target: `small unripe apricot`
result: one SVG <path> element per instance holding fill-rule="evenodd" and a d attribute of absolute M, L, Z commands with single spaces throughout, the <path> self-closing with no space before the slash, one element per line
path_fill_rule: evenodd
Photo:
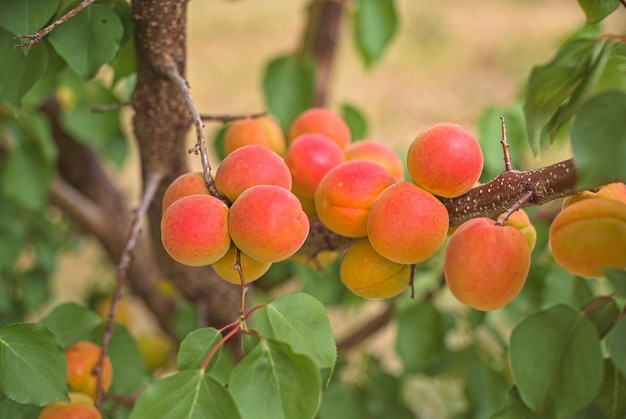
<path fill-rule="evenodd" d="M 161 222 L 161 236 L 163 245 L 168 254 L 175 260 L 182 264 L 190 266 L 204 266 L 213 263 L 225 254 L 230 244 L 228 225 L 228 207 L 220 200 L 210 195 L 191 195 L 175 201 L 163 214 Z"/>
<path fill-rule="evenodd" d="M 595 191 L 587 190 L 565 198 L 562 205 L 562 209 L 577 202 L 587 199 L 591 199 L 598 198 L 615 200 L 626 204 L 626 184 L 619 182 L 617 182 L 601 186 Z"/>
<path fill-rule="evenodd" d="M 626 268 L 626 204 L 612 199 L 584 199 L 566 207 L 559 213 L 550 226 L 549 239 L 549 245 L 554 258 L 561 267 L 574 274 L 585 277 L 599 277 L 604 276 L 603 269 L 611 268 L 620 269 Z"/>
<path fill-rule="evenodd" d="M 290 142 L 294 141 L 297 137 L 303 134 L 313 133 L 322 134 L 333 141 L 343 149 L 351 142 L 351 133 L 349 127 L 339 115 L 329 109 L 317 107 L 309 109 L 300 114 L 292 123 L 289 129 L 289 133 L 288 137 Z"/>
<path fill-rule="evenodd" d="M 377 253 L 371 245 L 368 239 L 360 239 L 349 248 L 342 258 L 340 265 L 340 279 L 349 290 L 360 297 L 371 299 L 385 299 L 397 296 L 409 286 L 411 271 L 410 266 L 396 263 L 389 260 Z"/>
<path fill-rule="evenodd" d="M 488 218 L 476 218 L 465 222 L 452 234 L 445 253 L 444 266 L 445 279 L 451 292 L 461 303 L 482 311 L 495 310 L 508 304 L 518 295 L 526 280 L 530 265 L 530 250 L 524 235 L 514 227 L 496 225 L 495 221 Z"/>
<path fill-rule="evenodd" d="M 200 194 L 209 195 L 209 192 L 205 182 L 204 176 L 202 172 L 191 172 L 182 174 L 178 177 L 169 185 L 164 194 L 162 204 L 162 211 L 164 212 L 172 203 L 181 198 L 186 196 Z"/>
<path fill-rule="evenodd" d="M 449 217 L 446 207 L 432 195 L 411 182 L 402 181 L 390 186 L 381 193 L 374 202 L 369 212 L 367 223 L 367 234 L 372 245 L 377 252 L 386 258 L 400 264 L 412 264 L 421 262 L 433 256 L 442 246 L 447 236 Z"/>
<path fill-rule="evenodd" d="M 309 223 L 307 215 L 302 211 L 302 207 L 297 197 L 287 190 L 273 185 L 256 185 L 243 192 L 233 204 L 230 209 L 229 223 L 232 240 L 237 247 L 252 258 L 264 262 L 277 262 L 285 259 L 296 253 L 305 241 L 309 231 Z"/>
<path fill-rule="evenodd" d="M 329 171 L 320 183 L 315 195 L 315 203 L 317 215 L 322 223 L 330 230 L 336 233 L 347 237 L 358 238 L 367 236 L 367 221 L 370 209 L 378 196 L 388 187 L 395 183 L 394 177 L 380 165 L 367 160 L 353 160 L 341 164 Z"/>
<path fill-rule="evenodd" d="M 379 164 L 387 170 L 398 182 L 403 181 L 405 176 L 404 171 L 404 166 L 402 160 L 395 151 L 385 144 L 371 140 L 363 140 L 350 144 L 345 150 L 346 160 L 368 160 Z"/>
<path fill-rule="evenodd" d="M 274 185 L 290 190 L 292 183 L 291 175 L 287 166 L 280 156 L 268 148 L 258 145 L 246 145 L 235 150 L 226 156 L 215 173 L 215 183 L 218 191 L 233 203 L 241 193 L 249 187 L 261 184 Z"/>
<path fill-rule="evenodd" d="M 97 397 L 96 393 L 97 377 L 94 373 L 94 368 L 98 365 L 101 352 L 101 347 L 93 342 L 85 341 L 79 341 L 74 344 L 65 350 L 67 369 L 67 382 L 71 389 L 75 391 L 84 393 L 94 399 Z M 102 385 L 105 392 L 109 390 L 112 380 L 112 365 L 108 356 L 106 356 L 101 374 L 102 380 Z"/>
<path fill-rule="evenodd" d="M 518 210 L 512 213 L 504 223 L 504 225 L 508 225 L 516 228 L 521 231 L 527 241 L 527 242 L 531 251 L 535 248 L 537 234 L 535 229 L 530 220 L 526 212 L 522 209 L 518 209 Z"/>
<path fill-rule="evenodd" d="M 236 284 L 240 284 L 241 282 L 239 271 L 234 268 L 237 260 L 237 248 L 232 242 L 228 251 L 222 258 L 215 262 L 214 262 L 212 266 L 217 274 L 226 281 Z M 250 283 L 258 279 L 270 269 L 272 263 L 259 261 L 252 258 L 248 255 L 240 251 L 240 264 L 244 278 L 246 283 Z"/>
<path fill-rule="evenodd" d="M 138 336 L 136 340 L 137 348 L 142 356 L 149 371 L 153 371 L 167 364 L 168 359 L 176 347 L 174 341 L 166 335 L 160 332 L 154 331 L 147 331 Z"/>
<path fill-rule="evenodd" d="M 419 134 L 410 145 L 407 156 L 407 169 L 414 182 L 435 195 L 451 198 L 462 195 L 470 189 L 480 177 L 483 166 L 483 155 L 479 143 L 471 133 L 459 125 L 449 122 L 441 122 L 430 125 Z"/>
<path fill-rule="evenodd" d="M 272 116 L 267 115 L 255 118 L 249 118 L 237 120 L 230 125 L 226 131 L 224 139 L 224 148 L 227 155 L 231 153 L 235 150 L 246 145 L 254 144 L 262 146 L 274 151 L 280 156 L 284 155 L 286 144 L 284 136 L 278 123 Z"/>

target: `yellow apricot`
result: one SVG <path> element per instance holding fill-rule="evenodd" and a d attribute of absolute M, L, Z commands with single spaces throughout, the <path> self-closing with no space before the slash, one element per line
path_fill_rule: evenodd
<path fill-rule="evenodd" d="M 371 140 L 363 140 L 350 144 L 345 150 L 346 160 L 368 160 L 379 164 L 387 170 L 398 182 L 405 180 L 405 175 L 404 166 L 402 160 L 394 150 L 385 144 Z"/>
<path fill-rule="evenodd" d="M 280 156 L 284 155 L 286 144 L 284 136 L 278 123 L 270 114 L 255 118 L 247 118 L 234 121 L 226 131 L 224 139 L 224 148 L 227 155 L 239 148 L 247 145 L 254 144 L 262 146 L 274 151 Z"/>
<path fill-rule="evenodd" d="M 563 202 L 562 207 L 563 208 L 585 199 L 595 198 L 612 199 L 626 204 L 626 184 L 619 182 L 608 184 L 599 187 L 596 191 L 588 190 L 583 191 L 571 196 L 566 197 Z"/>
<path fill-rule="evenodd" d="M 97 378 L 93 371 L 99 362 L 101 351 L 101 347 L 93 342 L 85 341 L 79 341 L 74 344 L 65 350 L 67 369 L 67 381 L 70 388 L 75 391 L 85 393 L 95 400 L 96 396 L 96 390 Z M 110 388 L 113 373 L 111 362 L 107 354 L 103 365 L 102 376 L 102 385 L 105 392 Z"/>
<path fill-rule="evenodd" d="M 146 365 L 149 371 L 153 371 L 167 364 L 168 359 L 175 349 L 175 345 L 171 338 L 160 332 L 153 331 L 149 331 L 138 336 L 136 340 L 138 349 L 143 358 Z"/>
<path fill-rule="evenodd" d="M 212 267 L 219 276 L 225 280 L 232 283 L 237 284 L 241 283 L 239 272 L 234 267 L 237 260 L 237 247 L 232 243 L 227 253 L 220 259 L 213 263 Z M 246 283 L 250 283 L 258 279 L 270 269 L 272 263 L 266 262 L 262 262 L 254 259 L 240 250 L 240 263 L 243 275 Z"/>
<path fill-rule="evenodd" d="M 522 232 L 528 243 L 531 253 L 534 248 L 536 243 L 536 239 L 537 235 L 536 230 L 532 224 L 527 214 L 523 209 L 519 209 L 511 214 L 508 218 L 504 223 L 504 225 L 509 225 L 516 228 Z"/>

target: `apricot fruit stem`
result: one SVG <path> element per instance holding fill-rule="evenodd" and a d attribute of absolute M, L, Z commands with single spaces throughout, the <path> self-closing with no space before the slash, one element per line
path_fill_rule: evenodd
<path fill-rule="evenodd" d="M 506 126 L 504 116 L 500 116 L 501 123 L 502 135 L 500 143 L 501 143 L 503 150 L 505 166 L 505 171 L 509 171 L 513 170 L 511 159 L 509 151 L 509 146 L 506 135 Z"/>
<path fill-rule="evenodd" d="M 253 119 L 261 117 L 268 115 L 268 111 L 263 111 L 244 115 L 228 115 L 230 114 L 213 115 L 201 114 L 200 117 L 201 121 L 206 121 L 226 123 L 232 122 L 237 120 L 246 119 Z"/>
<path fill-rule="evenodd" d="M 496 224 L 502 226 L 507 221 L 511 214 L 520 209 L 525 203 L 530 201 L 534 197 L 535 193 L 532 189 L 525 192 L 497 221 Z"/>

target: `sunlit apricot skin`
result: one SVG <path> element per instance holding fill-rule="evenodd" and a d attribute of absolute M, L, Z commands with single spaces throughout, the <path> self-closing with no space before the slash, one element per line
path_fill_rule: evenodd
<path fill-rule="evenodd" d="M 229 282 L 236 284 L 241 284 L 240 272 L 234 268 L 237 261 L 237 248 L 232 242 L 229 250 L 224 256 L 213 264 L 212 267 L 221 278 Z M 245 282 L 250 283 L 255 281 L 268 271 L 272 263 L 259 261 L 252 258 L 248 255 L 240 251 L 239 263 L 241 267 Z"/>
<path fill-rule="evenodd" d="M 98 365 L 101 352 L 101 347 L 93 342 L 85 341 L 79 341 L 74 344 L 65 350 L 67 369 L 67 381 L 70 388 L 75 391 L 85 393 L 93 399 L 97 397 L 96 393 L 97 377 L 93 374 L 94 368 Z M 112 380 L 112 365 L 110 360 L 107 356 L 103 365 L 102 376 L 102 385 L 105 392 L 109 390 Z"/>
<path fill-rule="evenodd" d="M 477 310 L 486 311 L 498 309 L 508 304 L 518 295 L 526 280 L 530 265 L 530 250 L 524 235 L 514 227 L 496 225 L 494 220 L 487 218 L 476 218 L 465 222 L 453 233 L 447 245 L 444 262 L 445 279 L 450 291 L 460 302 Z"/>
<path fill-rule="evenodd" d="M 603 268 L 626 269 L 626 204 L 612 199 L 585 199 L 567 206 L 555 218 L 550 226 L 549 239 L 550 249 L 557 263 L 566 270 L 576 275 L 593 278 L 604 276 Z"/>
<path fill-rule="evenodd" d="M 60 401 L 49 403 L 39 414 L 37 419 L 101 419 L 102 417 L 99 411 L 95 406 L 81 403 L 71 403 Z"/>
<path fill-rule="evenodd" d="M 227 129 L 224 138 L 224 148 L 227 155 L 231 153 L 235 150 L 246 145 L 254 144 L 262 146 L 274 151 L 280 156 L 284 155 L 286 144 L 285 138 L 278 122 L 272 116 L 266 115 L 255 118 L 247 118 L 234 121 Z"/>
<path fill-rule="evenodd" d="M 385 144 L 371 140 L 362 140 L 349 144 L 345 150 L 346 160 L 368 160 L 379 164 L 391 173 L 397 182 L 405 180 L 405 175 L 404 166 L 402 160 L 395 151 Z"/>
<path fill-rule="evenodd" d="M 590 190 L 583 191 L 565 198 L 561 207 L 564 208 L 577 202 L 587 199 L 593 199 L 598 198 L 615 200 L 626 204 L 626 184 L 619 182 L 613 183 L 601 186 L 594 191 Z"/>
<path fill-rule="evenodd" d="M 303 134 L 313 133 L 322 134 L 330 139 L 344 150 L 351 141 L 351 133 L 349 127 L 339 115 L 329 109 L 317 107 L 307 110 L 300 114 L 291 124 L 289 129 L 288 138 L 290 142 L 294 141 L 297 137 Z"/>
<path fill-rule="evenodd" d="M 535 228 L 532 224 L 526 212 L 522 209 L 519 209 L 510 215 L 504 223 L 504 225 L 508 225 L 516 228 L 521 231 L 526 239 L 528 244 L 531 251 L 535 248 L 537 234 Z M 500 219 L 504 214 L 499 217 Z"/>
<path fill-rule="evenodd" d="M 232 240 L 239 249 L 254 259 L 269 263 L 281 261 L 295 254 L 303 244 L 309 232 L 309 223 L 307 215 L 302 211 L 302 207 L 296 196 L 283 188 L 271 185 L 256 185 L 243 192 L 230 208 L 229 225 Z"/>
<path fill-rule="evenodd" d="M 370 209 L 378 196 L 388 187 L 395 183 L 394 177 L 386 170 L 379 165 L 370 161 L 360 160 L 354 160 L 340 164 L 327 173 L 320 183 L 315 195 L 315 205 L 318 218 L 328 229 L 340 235 L 353 238 L 367 237 L 367 221 Z"/>
<path fill-rule="evenodd" d="M 414 182 L 431 193 L 440 196 L 450 198 L 462 195 L 470 189 L 480 177 L 483 166 L 483 155 L 479 143 L 471 133 L 459 125 L 451 122 L 439 122 L 429 126 L 420 133 L 412 142 L 407 153 L 407 169 Z"/>
<path fill-rule="evenodd" d="M 384 258 L 374 250 L 368 239 L 360 239 L 351 246 L 343 255 L 340 265 L 340 278 L 343 284 L 352 292 L 358 296 L 369 299 L 386 299 L 395 297 L 408 288 L 410 280 L 411 270 L 410 266 L 396 263 Z"/>
<path fill-rule="evenodd" d="M 162 202 L 162 211 L 164 212 L 172 203 L 181 198 L 186 196 L 200 194 L 209 195 L 209 192 L 205 182 L 204 176 L 202 172 L 188 172 L 177 177 L 167 188 L 164 194 Z"/>
<path fill-rule="evenodd" d="M 411 182 L 403 181 L 390 186 L 381 193 L 374 202 L 369 212 L 367 223 L 367 234 L 374 249 L 380 254 L 386 258 L 400 264 L 412 264 L 421 262 L 431 257 L 441 248 L 447 236 L 449 217 L 446 207 L 434 196 Z"/>
<path fill-rule="evenodd" d="M 163 214 L 161 222 L 161 237 L 164 248 L 172 258 L 182 264 L 190 266 L 202 266 L 209 265 L 223 256 L 226 252 L 230 244 L 228 225 L 228 208 L 221 200 L 209 195 L 191 195 L 175 201 Z"/>
<path fill-rule="evenodd" d="M 241 193 L 249 187 L 261 184 L 274 185 L 290 190 L 292 183 L 291 175 L 287 166 L 280 156 L 268 148 L 258 145 L 246 145 L 235 150 L 226 156 L 217 169 L 215 175 L 215 183 L 218 191 L 233 203 Z"/>

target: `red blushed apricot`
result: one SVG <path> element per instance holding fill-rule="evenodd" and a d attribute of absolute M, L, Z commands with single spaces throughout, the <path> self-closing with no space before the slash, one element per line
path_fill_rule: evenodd
<path fill-rule="evenodd" d="M 243 192 L 233 204 L 230 209 L 229 223 L 232 240 L 237 247 L 252 258 L 264 262 L 276 262 L 286 259 L 296 253 L 305 241 L 309 231 L 309 224 L 307 215 L 303 211 L 301 205 L 297 197 L 289 191 L 273 185 L 256 185 Z"/>
<path fill-rule="evenodd" d="M 372 140 L 363 140 L 350 144 L 345 150 L 346 160 L 368 160 L 379 164 L 388 171 L 399 182 L 404 180 L 404 166 L 402 160 L 395 151 L 386 145 Z"/>
<path fill-rule="evenodd" d="M 444 268 L 445 279 L 451 292 L 461 302 L 480 311 L 495 310 L 508 304 L 518 295 L 526 280 L 530 265 L 530 250 L 524 235 L 514 227 L 496 225 L 494 220 L 487 218 L 475 218 L 464 223 L 452 234 L 445 253 Z"/>
<path fill-rule="evenodd" d="M 410 266 L 396 263 L 389 260 L 377 253 L 371 245 L 368 239 L 361 239 L 354 243 L 343 255 L 340 265 L 340 279 L 349 290 L 360 297 L 371 299 L 385 299 L 394 297 L 400 294 L 409 286 L 411 271 Z"/>
<path fill-rule="evenodd" d="M 534 248 L 536 243 L 536 230 L 532 224 L 527 214 L 523 209 L 519 209 L 511 214 L 508 218 L 504 223 L 504 225 L 509 225 L 516 228 L 520 230 L 526 239 L 531 253 Z"/>
<path fill-rule="evenodd" d="M 210 195 L 191 195 L 177 200 L 164 212 L 161 222 L 161 236 L 163 245 L 168 254 L 175 260 L 182 264 L 190 266 L 203 266 L 211 264 L 223 256 L 227 251 L 230 244 L 228 225 L 228 207 L 220 200 Z"/>
<path fill-rule="evenodd" d="M 407 156 L 407 169 L 414 182 L 428 191 L 436 195 L 449 198 L 459 196 L 470 190 L 480 176 L 483 168 L 483 155 L 479 143 L 471 133 L 459 125 L 449 122 L 441 122 L 429 126 L 416 137 L 409 148 Z"/>
<path fill-rule="evenodd" d="M 299 136 L 304 134 L 315 133 L 323 135 L 330 139 L 343 149 L 346 148 L 351 141 L 351 133 L 349 127 L 339 115 L 329 109 L 317 107 L 309 109 L 300 114 L 292 123 L 289 129 L 288 138 L 291 143 Z"/>
<path fill-rule="evenodd" d="M 218 168 L 215 175 L 215 183 L 218 191 L 233 203 L 243 191 L 252 186 L 263 184 L 274 185 L 290 190 L 292 183 L 291 175 L 288 168 L 282 158 L 272 150 L 259 145 L 249 145 L 238 148 L 227 155 Z"/>
<path fill-rule="evenodd" d="M 162 211 L 164 212 L 172 203 L 181 198 L 186 196 L 199 194 L 210 195 L 206 185 L 203 172 L 188 172 L 190 173 L 185 173 L 176 178 L 167 188 L 164 194 L 162 204 Z"/>
<path fill-rule="evenodd" d="M 626 268 L 626 204 L 612 199 L 600 199 L 585 199 L 570 205 L 563 209 L 552 222 L 549 234 L 549 246 L 556 262 L 566 270 L 576 275 L 587 277 L 599 277 L 604 276 L 603 269 L 611 268 L 620 269 Z"/>
<path fill-rule="evenodd" d="M 338 145 L 326 137 L 320 134 L 304 134 L 293 141 L 290 145 L 285 156 L 285 162 L 291 174 L 293 183 L 292 186 L 293 192 L 299 196 L 312 198 L 319 183 L 328 171 L 339 164 L 345 161 L 344 152 Z"/>
<path fill-rule="evenodd" d="M 67 370 L 67 383 L 72 390 L 86 394 L 94 400 L 96 397 L 96 390 L 97 378 L 93 371 L 99 362 L 101 351 L 101 347 L 93 342 L 85 341 L 79 341 L 74 344 L 65 350 Z M 107 355 L 104 362 L 102 373 L 102 385 L 105 392 L 109 390 L 112 380 L 112 365 Z"/>
<path fill-rule="evenodd" d="M 282 131 L 278 123 L 273 117 L 268 115 L 255 118 L 250 118 L 237 120 L 230 125 L 225 133 L 224 146 L 226 154 L 230 154 L 235 150 L 246 145 L 254 144 L 262 146 L 274 151 L 279 155 L 283 157 L 286 146 L 286 142 Z"/>
<path fill-rule="evenodd" d="M 610 199 L 618 201 L 626 204 L 626 184 L 619 182 L 617 182 L 601 186 L 595 191 L 589 190 L 583 191 L 574 195 L 566 197 L 563 202 L 563 208 L 585 199 L 595 198 Z"/>
<path fill-rule="evenodd" d="M 385 189 L 395 183 L 394 177 L 386 170 L 379 165 L 370 161 L 362 160 L 355 160 L 340 164 L 327 173 L 320 183 L 315 195 L 315 203 L 317 215 L 321 222 L 330 230 L 340 235 L 355 238 L 365 237 L 367 233 L 367 219 L 374 201 Z"/>
<path fill-rule="evenodd" d="M 447 236 L 449 217 L 445 206 L 430 193 L 410 182 L 403 181 L 395 184 L 384 190 L 374 202 L 369 212 L 367 223 L 367 235 L 373 247 L 380 255 L 397 263 L 406 264 L 412 264 L 421 262 L 433 256 L 442 246 Z"/>
<path fill-rule="evenodd" d="M 225 280 L 232 283 L 237 284 L 241 283 L 239 272 L 234 267 L 237 260 L 237 248 L 232 242 L 228 251 L 222 258 L 215 262 L 212 266 L 218 275 Z M 252 258 L 243 252 L 240 251 L 240 264 L 244 278 L 246 283 L 250 283 L 258 279 L 269 270 L 271 263 L 258 261 Z"/>

